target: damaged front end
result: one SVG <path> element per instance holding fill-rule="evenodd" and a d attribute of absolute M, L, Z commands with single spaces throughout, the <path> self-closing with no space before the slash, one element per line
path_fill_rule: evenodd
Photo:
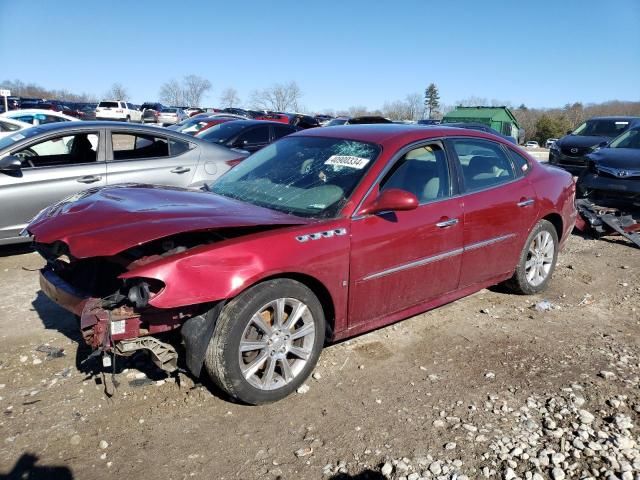
<path fill-rule="evenodd" d="M 150 301 L 163 290 L 164 284 L 156 279 L 140 278 L 119 278 L 124 274 L 155 261 L 184 252 L 194 247 L 226 239 L 223 235 L 211 232 L 179 235 L 133 248 L 111 257 L 75 259 L 62 241 L 51 244 L 35 244 L 36 249 L 47 260 L 47 264 L 40 272 L 40 288 L 50 299 L 79 317 L 82 336 L 85 342 L 97 352 L 126 356 L 142 350 L 146 351 L 156 366 L 169 373 L 177 369 L 178 352 L 171 343 L 160 340 L 158 336 L 181 328 L 187 349 L 187 366 L 194 375 L 199 375 L 205 353 L 219 310 L 211 303 L 168 309 L 159 309 L 150 305 Z M 207 338 L 204 346 L 201 338 Z"/>

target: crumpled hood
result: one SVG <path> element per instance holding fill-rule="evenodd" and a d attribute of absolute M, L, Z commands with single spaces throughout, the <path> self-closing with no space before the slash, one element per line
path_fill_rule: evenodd
<path fill-rule="evenodd" d="M 179 233 L 227 228 L 275 225 L 298 225 L 311 222 L 306 219 L 241 202 L 208 192 L 147 185 L 128 184 L 90 189 L 67 198 L 43 210 L 31 221 L 26 230 L 35 237 L 35 241 L 41 243 L 66 242 L 73 257 L 82 258 L 98 256 L 110 256 L 137 245 Z"/>
<path fill-rule="evenodd" d="M 605 141 L 609 141 L 612 139 L 608 137 L 594 136 L 567 135 L 556 141 L 556 145 L 560 147 L 568 147 L 566 148 L 575 147 L 582 148 L 595 146 Z"/>
<path fill-rule="evenodd" d="M 620 148 L 602 148 L 588 155 L 588 158 L 603 166 L 620 169 L 640 170 L 640 150 L 636 149 Z"/>

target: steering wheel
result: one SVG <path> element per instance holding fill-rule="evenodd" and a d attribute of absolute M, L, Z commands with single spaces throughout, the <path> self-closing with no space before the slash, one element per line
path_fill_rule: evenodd
<path fill-rule="evenodd" d="M 28 164 L 29 167 L 35 167 L 31 159 L 38 156 L 36 152 L 30 148 L 26 148 L 26 149 L 16 153 L 15 156 L 21 159 Z"/>

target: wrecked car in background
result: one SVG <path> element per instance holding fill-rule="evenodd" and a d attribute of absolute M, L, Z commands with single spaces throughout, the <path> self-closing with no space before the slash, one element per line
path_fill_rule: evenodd
<path fill-rule="evenodd" d="M 640 247 L 640 166 L 640 125 L 629 129 L 606 145 L 587 155 L 587 170 L 578 177 L 577 187 L 580 198 L 576 203 L 581 216 L 577 226 L 581 230 L 590 229 L 596 236 L 616 233 L 624 236 Z"/>
<path fill-rule="evenodd" d="M 37 251 L 48 261 L 40 276 L 42 291 L 51 299 L 80 317 L 83 338 L 98 352 L 117 356 L 147 349 L 157 365 L 168 371 L 176 369 L 177 353 L 162 333 L 180 329 L 185 348 L 185 365 L 198 377 L 203 366 L 216 384 L 233 398 L 253 405 L 279 400 L 297 389 L 312 371 L 325 343 L 362 333 L 453 301 L 501 281 L 517 293 L 532 294 L 544 290 L 552 276 L 558 254 L 575 223 L 575 183 L 568 173 L 538 163 L 516 146 L 493 135 L 461 129 L 396 125 L 359 125 L 302 131 L 281 139 L 254 154 L 202 191 L 130 185 L 93 189 L 68 198 L 42 211 L 27 227 Z"/>
<path fill-rule="evenodd" d="M 584 122 L 574 130 L 552 144 L 549 153 L 549 164 L 557 166 L 577 175 L 583 172 L 587 165 L 586 155 L 605 145 L 612 139 L 618 136 L 632 126 L 640 123 L 640 117 L 594 117 Z"/>

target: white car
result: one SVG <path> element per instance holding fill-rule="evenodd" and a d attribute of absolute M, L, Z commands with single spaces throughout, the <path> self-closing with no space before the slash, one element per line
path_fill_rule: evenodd
<path fill-rule="evenodd" d="M 551 148 L 551 146 L 555 144 L 555 142 L 559 139 L 555 138 L 550 138 L 546 140 L 545 144 L 545 148 Z"/>
<path fill-rule="evenodd" d="M 539 145 L 537 141 L 529 141 L 525 143 L 524 147 L 527 148 L 539 148 Z"/>
<path fill-rule="evenodd" d="M 27 123 L 31 125 L 38 125 L 50 123 L 70 121 L 80 121 L 79 119 L 59 112 L 43 109 L 26 109 L 22 110 L 11 110 L 0 115 L 0 117 L 3 117 Z"/>
<path fill-rule="evenodd" d="M 174 125 L 180 122 L 189 118 L 185 111 L 179 108 L 173 107 L 166 107 L 161 110 L 157 118 L 157 122 L 163 126 Z"/>
<path fill-rule="evenodd" d="M 137 122 L 142 123 L 142 112 L 137 109 L 131 104 L 124 101 L 101 101 L 96 108 L 96 120 L 112 120 L 130 122 Z"/>
<path fill-rule="evenodd" d="M 32 125 L 25 122 L 4 117 L 0 117 L 0 138 L 16 133 L 26 128 L 30 128 Z"/>

